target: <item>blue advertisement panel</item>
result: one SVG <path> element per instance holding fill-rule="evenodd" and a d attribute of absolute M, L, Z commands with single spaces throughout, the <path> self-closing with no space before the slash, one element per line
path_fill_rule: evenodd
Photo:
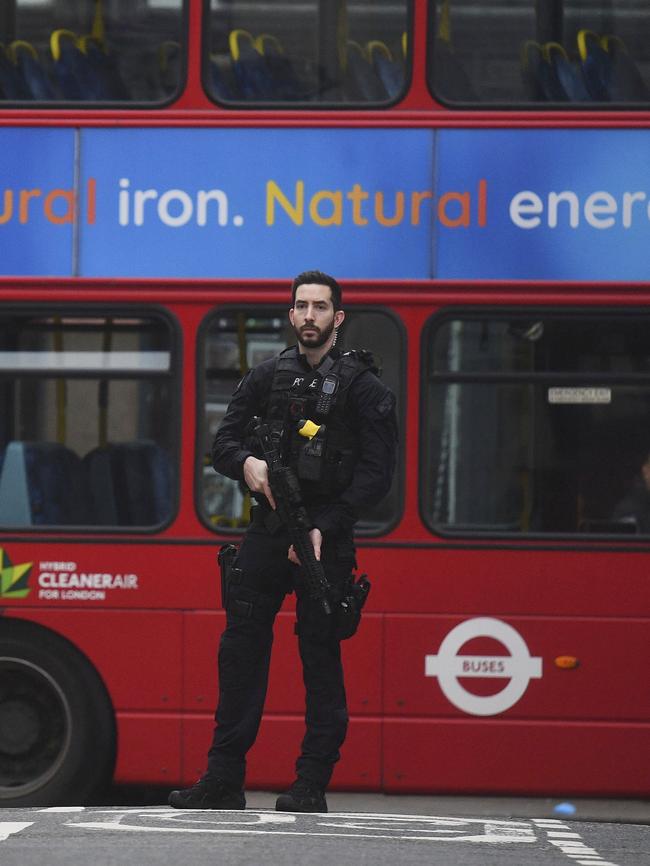
<path fill-rule="evenodd" d="M 644 281 L 649 279 L 650 191 L 650 134 L 644 130 L 174 129 L 23 129 L 0 129 L 3 152 L 0 210 L 0 273 L 15 275 L 181 278 L 287 278 L 305 268 L 319 267 L 343 278 L 450 279 L 520 279 Z"/>
<path fill-rule="evenodd" d="M 451 194 L 441 218 L 436 221 L 435 273 L 438 278 L 489 279 L 650 280 L 650 135 L 643 130 L 447 130 L 437 133 L 436 178 L 439 207 L 444 194 Z"/>
<path fill-rule="evenodd" d="M 234 277 L 290 277 L 302 269 L 317 267 L 344 277 L 384 277 L 423 278 L 431 275 L 433 132 L 413 130 L 240 130 L 232 129 L 88 130 L 81 133 L 81 185 L 94 191 L 96 220 L 80 223 L 80 274 L 87 276 Z"/>
<path fill-rule="evenodd" d="M 0 273 L 22 276 L 69 275 L 73 272 L 73 242 L 75 222 L 78 218 L 79 202 L 74 183 L 74 131 L 65 129 L 5 129 L 0 129 L 0 150 L 2 157 L 0 168 L 1 185 L 0 212 Z"/>

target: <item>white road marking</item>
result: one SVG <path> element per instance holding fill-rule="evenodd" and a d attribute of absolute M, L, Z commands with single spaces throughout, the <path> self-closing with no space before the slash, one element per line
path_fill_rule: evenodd
<path fill-rule="evenodd" d="M 146 833 L 199 833 L 240 835 L 249 834 L 376 839 L 434 842 L 467 842 L 493 845 L 516 843 L 535 843 L 536 837 L 530 822 L 487 819 L 446 818 L 429 816 L 381 815 L 366 813 L 335 813 L 325 814 L 279 813 L 263 810 L 236 811 L 153 809 L 134 809 L 125 811 L 111 812 L 103 821 L 70 821 L 65 826 L 94 830 L 115 830 Z M 144 820 L 170 822 L 176 826 L 157 826 L 127 823 L 127 815 Z M 308 829 L 300 829 L 306 822 Z"/>
<path fill-rule="evenodd" d="M 533 823 L 537 825 L 557 828 L 570 829 L 568 825 L 565 822 L 558 819 L 532 819 Z"/>
<path fill-rule="evenodd" d="M 533 819 L 533 823 L 541 830 L 545 831 L 549 842 L 556 847 L 573 863 L 580 864 L 580 866 L 617 866 L 619 865 L 606 860 L 594 849 L 586 845 L 582 840 L 580 833 L 576 832 L 575 828 L 554 819 Z"/>
<path fill-rule="evenodd" d="M 168 807 L 144 807 L 95 809 L 77 806 L 39 808 L 40 813 L 85 813 L 86 820 L 67 820 L 62 826 L 78 829 L 146 833 L 171 833 L 247 835 L 276 835 L 326 838 L 330 837 L 422 842 L 451 843 L 455 842 L 493 845 L 534 843 L 538 841 L 536 829 L 571 863 L 581 866 L 619 866 L 605 858 L 583 841 L 575 825 L 556 819 L 511 820 L 494 818 L 469 818 L 358 812 L 312 813 L 281 813 L 265 809 L 231 810 L 179 810 Z M 0 822 L 0 843 L 32 826 L 34 822 Z M 127 823 L 130 817 L 141 823 Z"/>
<path fill-rule="evenodd" d="M 23 830 L 31 826 L 35 822 L 0 822 L 0 842 L 7 840 L 9 836 L 19 833 Z"/>

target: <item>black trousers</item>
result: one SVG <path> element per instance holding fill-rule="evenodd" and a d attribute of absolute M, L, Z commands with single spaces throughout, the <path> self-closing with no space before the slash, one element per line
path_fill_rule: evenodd
<path fill-rule="evenodd" d="M 275 617 L 287 593 L 295 590 L 297 597 L 298 642 L 306 693 L 305 732 L 300 754 L 296 762 L 296 775 L 325 788 L 329 781 L 347 731 L 348 717 L 339 639 L 333 634 L 331 618 L 326 616 L 317 602 L 307 596 L 301 578 L 300 569 L 287 560 L 289 541 L 284 529 L 271 535 L 257 516 L 248 529 L 241 544 L 236 564 L 241 571 L 241 580 L 230 585 L 226 628 L 221 637 L 218 657 L 219 695 L 213 739 L 208 755 L 208 775 L 221 778 L 239 787 L 244 785 L 247 753 L 255 741 L 261 720 L 267 689 Z M 328 537 L 323 544 L 321 559 L 328 581 L 335 588 L 342 587 L 356 564 L 352 537 Z"/>

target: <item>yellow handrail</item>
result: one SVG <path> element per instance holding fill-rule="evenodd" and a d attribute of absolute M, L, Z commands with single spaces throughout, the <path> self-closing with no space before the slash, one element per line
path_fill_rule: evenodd
<path fill-rule="evenodd" d="M 369 59 L 372 61 L 373 50 L 374 52 L 376 50 L 384 54 L 389 61 L 393 60 L 392 54 L 389 48 L 384 42 L 377 40 L 372 40 L 366 43 L 366 48 Z"/>
<path fill-rule="evenodd" d="M 437 29 L 437 37 L 442 40 L 450 44 L 451 44 L 451 17 L 449 0 L 444 0 Z"/>
<path fill-rule="evenodd" d="M 543 45 L 542 52 L 545 59 L 550 62 L 552 53 L 555 52 L 560 53 L 566 60 L 568 57 L 566 50 L 560 43 L 556 42 L 548 42 Z"/>
<path fill-rule="evenodd" d="M 256 37 L 253 43 L 255 48 L 260 54 L 264 55 L 264 47 L 266 42 L 272 43 L 280 54 L 285 54 L 284 49 L 278 38 L 272 34 L 264 33 Z"/>
<path fill-rule="evenodd" d="M 527 40 L 522 43 L 520 51 L 520 61 L 523 69 L 527 69 L 529 65 L 529 59 L 530 49 L 533 48 L 537 50 L 542 57 L 543 55 L 543 46 L 538 42 L 534 40 Z"/>
<path fill-rule="evenodd" d="M 587 43 L 590 38 L 600 45 L 600 38 L 596 32 L 586 29 L 578 31 L 577 42 L 579 54 L 582 61 L 586 60 L 588 53 Z"/>
<path fill-rule="evenodd" d="M 105 51 L 105 29 L 102 0 L 95 0 L 95 11 L 90 36 L 99 43 Z"/>
<path fill-rule="evenodd" d="M 52 56 L 55 61 L 59 61 L 61 54 L 61 49 L 60 45 L 63 38 L 70 39 L 76 46 L 78 43 L 78 37 L 74 32 L 64 29 L 59 29 L 52 32 L 50 39 L 50 48 Z"/>
<path fill-rule="evenodd" d="M 249 31 L 242 29 L 235 29 L 229 33 L 229 47 L 232 58 L 235 62 L 239 60 L 240 54 L 239 39 L 242 37 L 248 40 L 254 49 L 258 50 L 255 44 L 255 41 L 252 35 Z"/>
<path fill-rule="evenodd" d="M 9 46 L 6 52 L 11 62 L 15 65 L 17 64 L 18 54 L 19 50 L 26 50 L 31 55 L 33 59 L 38 60 L 37 52 L 34 46 L 30 42 L 23 40 L 14 40 Z"/>

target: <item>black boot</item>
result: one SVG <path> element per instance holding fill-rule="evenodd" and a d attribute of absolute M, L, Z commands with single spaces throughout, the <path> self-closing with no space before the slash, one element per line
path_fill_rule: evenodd
<path fill-rule="evenodd" d="M 244 792 L 218 778 L 210 778 L 202 777 L 190 788 L 172 791 L 168 798 L 168 803 L 175 808 L 184 809 L 212 809 L 235 810 L 245 809 L 246 803 Z"/>
<path fill-rule="evenodd" d="M 298 778 L 288 790 L 279 796 L 276 802 L 276 811 L 327 813 L 328 809 L 324 789 L 316 784 L 305 779 Z"/>

